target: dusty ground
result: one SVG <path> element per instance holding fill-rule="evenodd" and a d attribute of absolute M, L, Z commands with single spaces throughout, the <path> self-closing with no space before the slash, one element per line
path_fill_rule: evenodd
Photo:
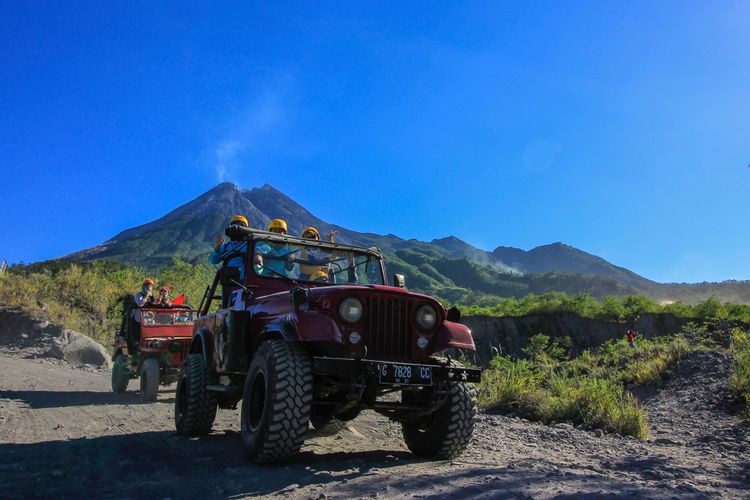
<path fill-rule="evenodd" d="M 351 423 L 350 428 L 333 437 L 310 437 L 296 462 L 279 466 L 256 466 L 245 461 L 237 434 L 239 417 L 237 411 L 220 411 L 214 433 L 206 437 L 188 439 L 175 434 L 172 418 L 173 388 L 160 391 L 158 403 L 140 404 L 136 390 L 138 381 L 131 381 L 131 391 L 117 396 L 110 391 L 108 371 L 73 369 L 59 360 L 26 358 L 23 350 L 0 349 L 0 497 L 232 498 L 261 495 L 306 498 L 417 497 L 435 498 L 597 496 L 612 494 L 657 497 L 750 497 L 750 425 L 731 413 L 725 389 L 729 358 L 725 352 L 696 352 L 686 359 L 670 384 L 644 402 L 651 416 L 652 442 L 576 429 L 566 424 L 548 427 L 513 418 L 481 414 L 471 448 L 456 461 L 430 462 L 413 457 L 404 447 L 398 426 L 373 413 L 364 414 Z"/>

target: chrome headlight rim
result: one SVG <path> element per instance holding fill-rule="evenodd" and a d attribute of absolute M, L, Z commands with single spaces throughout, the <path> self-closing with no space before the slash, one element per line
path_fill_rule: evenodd
<path fill-rule="evenodd" d="M 340 302 L 338 309 L 339 317 L 345 322 L 353 324 L 359 322 L 363 315 L 363 306 L 361 301 L 355 297 L 347 297 Z"/>
<path fill-rule="evenodd" d="M 420 329 L 428 331 L 434 328 L 438 321 L 438 313 L 435 307 L 429 304 L 424 304 L 419 307 L 415 313 L 414 319 L 416 324 Z M 431 316 L 432 320 L 427 319 Z"/>

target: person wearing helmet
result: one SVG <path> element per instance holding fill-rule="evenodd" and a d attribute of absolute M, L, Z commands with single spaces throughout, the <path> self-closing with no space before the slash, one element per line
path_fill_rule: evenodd
<path fill-rule="evenodd" d="M 154 282 L 152 279 L 146 279 L 142 284 L 141 291 L 135 294 L 135 303 L 137 307 L 142 307 L 146 305 L 150 304 L 154 302 L 153 292 L 153 288 Z M 138 321 L 140 320 L 138 315 Z"/>
<path fill-rule="evenodd" d="M 292 272 L 294 268 L 295 253 L 300 251 L 283 243 L 265 244 L 264 242 L 263 246 L 262 255 L 256 254 L 255 268 L 258 275 L 263 276 L 280 276 L 293 278 Z M 268 231 L 275 234 L 284 235 L 288 235 L 288 226 L 285 220 L 281 219 L 274 219 L 269 222 Z"/>
<path fill-rule="evenodd" d="M 301 280 L 316 281 L 313 277 L 316 273 L 323 272 L 327 275 L 327 269 L 326 265 L 334 259 L 334 256 L 328 253 L 323 253 L 322 249 L 316 249 L 304 248 L 300 250 L 299 257 L 300 261 L 299 266 L 299 277 Z M 305 239 L 311 239 L 320 241 L 320 232 L 315 228 L 310 226 L 305 228 L 301 233 L 301 237 Z"/>
<path fill-rule="evenodd" d="M 232 229 L 239 227 L 249 227 L 249 223 L 245 217 L 241 215 L 235 215 L 230 220 L 225 232 L 230 237 L 230 241 L 225 242 L 221 235 L 217 235 L 215 242 L 215 248 L 209 256 L 209 263 L 216 265 L 222 264 L 221 272 L 222 280 L 222 307 L 225 308 L 229 306 L 230 298 L 239 287 L 233 284 L 234 280 L 242 284 L 245 272 L 245 256 L 247 252 L 247 243 L 242 235 Z"/>
<path fill-rule="evenodd" d="M 236 215 L 230 219 L 227 231 L 232 234 L 229 242 L 225 242 L 221 235 L 217 235 L 215 242 L 215 248 L 209 256 L 209 263 L 216 265 L 223 263 L 223 267 L 232 267 L 240 269 L 240 280 L 244 279 L 244 256 L 247 250 L 247 244 L 242 237 L 231 231 L 232 226 L 245 227 L 249 227 L 247 219 L 241 215 Z"/>
<path fill-rule="evenodd" d="M 330 279 L 328 273 L 323 270 L 317 270 L 309 277 L 309 281 L 320 283 L 329 283 Z"/>
<path fill-rule="evenodd" d="M 288 233 L 288 227 L 286 221 L 282 219 L 274 219 L 269 223 L 268 230 L 270 232 L 285 235 Z"/>
<path fill-rule="evenodd" d="M 170 297 L 170 289 L 166 286 L 162 286 L 159 290 L 159 295 L 155 301 L 155 305 L 163 307 L 169 307 L 172 305 Z"/>

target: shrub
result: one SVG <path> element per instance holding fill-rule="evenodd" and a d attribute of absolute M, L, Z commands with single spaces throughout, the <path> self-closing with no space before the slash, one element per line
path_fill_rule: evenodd
<path fill-rule="evenodd" d="M 750 415 L 750 335 L 742 329 L 737 328 L 732 330 L 731 348 L 734 356 L 732 367 L 733 373 L 730 378 L 730 387 L 737 397 L 746 404 L 748 418 Z"/>

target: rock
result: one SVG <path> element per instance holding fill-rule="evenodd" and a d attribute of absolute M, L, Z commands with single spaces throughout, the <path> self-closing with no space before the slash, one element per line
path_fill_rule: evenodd
<path fill-rule="evenodd" d="M 68 341 L 60 346 L 62 353 L 62 358 L 70 364 L 75 366 L 79 365 L 88 364 L 103 367 L 110 367 L 110 356 L 106 349 L 100 344 L 88 337 L 72 330 L 64 330 L 60 338 Z M 49 350 L 54 350 L 54 347 Z"/>
<path fill-rule="evenodd" d="M 604 431 L 601 429 L 595 429 L 593 432 L 594 436 L 598 438 L 602 438 L 604 435 Z"/>
<path fill-rule="evenodd" d="M 42 331 L 48 327 L 50 323 L 49 322 L 49 321 L 44 320 L 46 321 L 40 321 L 36 323 L 33 324 L 32 327 L 35 331 L 41 332 Z"/>

